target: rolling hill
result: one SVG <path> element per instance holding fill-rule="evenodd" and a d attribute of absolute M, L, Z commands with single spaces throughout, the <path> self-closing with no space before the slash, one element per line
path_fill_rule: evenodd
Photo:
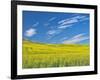
<path fill-rule="evenodd" d="M 22 67 L 25 68 L 41 68 L 56 67 L 61 67 L 76 66 L 85 66 L 89 65 L 90 59 L 89 49 L 89 45 L 80 44 L 82 45 L 76 44 L 48 44 L 33 42 L 27 40 L 23 40 L 22 55 Z"/>

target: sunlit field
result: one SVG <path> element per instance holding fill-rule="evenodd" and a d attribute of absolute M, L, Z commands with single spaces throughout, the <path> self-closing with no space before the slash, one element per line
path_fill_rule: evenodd
<path fill-rule="evenodd" d="M 79 66 L 88 66 L 90 62 L 89 45 L 83 44 L 85 45 L 73 44 L 45 44 L 32 42 L 23 40 L 23 45 L 22 49 L 23 47 L 22 58 L 22 67 L 25 68 L 43 68 L 58 67 L 64 67 Z"/>

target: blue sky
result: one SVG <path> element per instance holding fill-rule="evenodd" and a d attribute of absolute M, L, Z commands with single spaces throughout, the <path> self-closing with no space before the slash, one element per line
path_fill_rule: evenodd
<path fill-rule="evenodd" d="M 47 12 L 31 11 L 23 11 L 23 39 L 25 39 L 35 42 L 47 43 L 58 44 L 63 44 L 61 43 L 66 44 L 89 44 L 89 25 L 90 27 L 89 23 L 90 21 L 89 16 L 90 18 L 89 14 L 81 13 L 69 13 L 51 12 Z"/>

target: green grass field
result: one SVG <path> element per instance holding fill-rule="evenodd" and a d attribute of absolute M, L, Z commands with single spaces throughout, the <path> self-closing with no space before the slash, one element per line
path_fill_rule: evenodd
<path fill-rule="evenodd" d="M 32 42 L 24 40 L 23 41 L 23 45 L 22 60 L 22 67 L 25 68 L 41 68 L 56 67 L 67 67 L 71 66 L 69 67 L 74 66 L 88 66 L 90 62 L 89 45 L 85 45 L 71 44 L 45 44 Z"/>

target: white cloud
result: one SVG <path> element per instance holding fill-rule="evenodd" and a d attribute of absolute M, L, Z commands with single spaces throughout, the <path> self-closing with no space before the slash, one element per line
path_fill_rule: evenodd
<path fill-rule="evenodd" d="M 85 16 L 78 15 L 73 17 L 65 19 L 59 21 L 58 24 L 63 25 L 67 25 L 75 23 L 86 20 L 87 20 L 89 19 Z"/>
<path fill-rule="evenodd" d="M 76 19 L 70 19 L 72 20 L 67 20 L 60 25 L 63 25 L 72 24 L 78 22 L 78 20 Z"/>
<path fill-rule="evenodd" d="M 73 25 L 62 25 L 57 28 L 62 29 L 64 29 L 69 27 Z"/>
<path fill-rule="evenodd" d="M 80 19 L 80 21 L 85 21 L 90 19 L 88 18 L 82 18 L 84 19 Z"/>
<path fill-rule="evenodd" d="M 56 17 L 53 17 L 48 20 L 48 21 L 52 21 L 56 19 Z"/>
<path fill-rule="evenodd" d="M 30 37 L 36 34 L 36 29 L 32 28 L 28 29 L 25 33 L 25 36 Z"/>
<path fill-rule="evenodd" d="M 58 20 L 58 24 L 61 24 L 67 20 L 69 19 L 64 19 L 59 21 Z"/>
<path fill-rule="evenodd" d="M 56 17 L 52 17 L 46 22 L 48 23 L 44 23 L 44 26 L 46 26 L 50 25 L 50 22 L 56 19 Z"/>
<path fill-rule="evenodd" d="M 86 18 L 86 16 L 82 16 L 78 15 L 71 18 L 74 19 L 81 19 Z"/>
<path fill-rule="evenodd" d="M 40 22 L 37 22 L 31 26 L 34 27 L 38 25 L 39 23 Z"/>
<path fill-rule="evenodd" d="M 84 33 L 82 33 L 77 35 L 76 35 L 72 38 L 77 38 L 85 36 L 84 35 Z"/>
<path fill-rule="evenodd" d="M 88 38 L 90 37 L 84 36 L 83 32 L 82 34 L 79 34 L 74 36 L 70 39 L 64 41 L 61 43 L 68 44 L 72 44 L 80 42 L 84 40 L 90 39 Z"/>
<path fill-rule="evenodd" d="M 46 33 L 50 35 L 57 33 L 56 32 L 56 30 L 50 30 Z"/>
<path fill-rule="evenodd" d="M 50 30 L 46 33 L 49 35 L 54 35 L 58 34 L 63 30 L 56 29 L 58 30 Z"/>
<path fill-rule="evenodd" d="M 62 32 L 62 30 L 49 30 L 47 33 L 47 39 L 50 39 Z"/>

